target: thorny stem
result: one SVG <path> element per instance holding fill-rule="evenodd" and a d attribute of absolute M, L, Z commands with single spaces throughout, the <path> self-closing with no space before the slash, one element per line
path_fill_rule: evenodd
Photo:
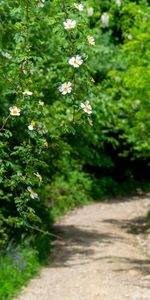
<path fill-rule="evenodd" d="M 67 9 L 66 8 L 65 2 L 66 1 L 62 0 L 63 11 L 64 11 L 66 17 L 68 17 Z"/>
<path fill-rule="evenodd" d="M 70 49 L 72 51 L 70 51 L 72 55 L 74 48 L 74 44 L 73 39 L 72 32 L 67 31 L 69 32 L 67 32 L 69 39 L 69 43 Z M 68 18 L 68 14 L 65 2 L 64 0 L 60 1 L 62 2 L 62 9 L 65 15 L 66 20 Z"/>
<path fill-rule="evenodd" d="M 24 47 L 26 51 L 27 44 L 28 32 L 28 28 L 29 14 L 29 0 L 26 0 L 25 11 L 25 17 L 26 23 L 25 38 L 25 42 Z"/>
<path fill-rule="evenodd" d="M 73 88 L 74 92 L 73 97 L 73 117 L 72 122 L 75 123 L 75 99 L 76 91 L 75 93 L 76 85 L 76 73 L 74 69 L 73 76 Z M 70 49 L 69 54 L 72 55 L 74 54 L 74 38 L 71 31 L 71 33 L 68 32 L 69 43 Z M 62 8 L 65 14 L 66 19 L 68 16 L 68 14 L 65 2 L 64 0 L 60 1 L 62 2 L 62 7 L 64 8 Z"/>
<path fill-rule="evenodd" d="M 22 44 L 22 52 L 26 53 L 26 56 L 28 56 L 28 51 L 27 53 L 28 47 L 28 37 L 29 21 L 29 1 L 31 0 L 26 0 L 24 5 L 24 2 L 20 1 L 20 5 L 22 5 L 22 10 L 24 13 L 23 15 L 25 19 L 25 25 L 24 29 L 25 28 L 23 32 L 21 33 L 24 39 L 23 43 Z M 26 58 L 24 58 L 20 65 L 19 80 L 20 85 L 23 89 L 22 78 L 23 80 L 23 75 L 26 70 L 26 66 L 28 62 Z M 25 13 L 24 11 L 25 9 Z"/>
<path fill-rule="evenodd" d="M 35 230 L 44 234 L 47 235 L 61 239 L 63 239 L 61 237 L 55 234 L 51 233 L 47 231 L 45 231 L 41 229 L 36 226 L 35 227 L 30 225 L 25 225 L 29 228 Z"/>
<path fill-rule="evenodd" d="M 3 123 L 2 128 L 1 126 L 0 131 L 4 130 L 4 128 L 9 117 L 10 117 L 10 113 Z"/>
<path fill-rule="evenodd" d="M 29 0 L 26 0 L 24 7 L 25 11 L 25 15 L 24 13 L 25 19 L 25 29 L 23 33 L 22 32 L 24 39 L 24 41 L 22 45 L 23 51 L 24 52 L 27 54 L 28 57 L 28 38 L 29 22 Z M 26 67 L 27 62 L 26 58 L 25 60 L 23 60 L 20 66 L 21 71 L 24 72 L 24 67 Z"/>
<path fill-rule="evenodd" d="M 73 98 L 73 120 L 72 120 L 74 124 L 75 120 L 75 102 L 76 88 L 76 74 L 74 69 L 73 80 L 73 87 L 74 91 Z"/>

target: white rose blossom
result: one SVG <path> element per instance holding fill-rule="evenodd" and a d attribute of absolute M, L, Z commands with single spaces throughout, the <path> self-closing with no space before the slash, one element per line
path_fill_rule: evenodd
<path fill-rule="evenodd" d="M 42 0 L 38 2 L 37 6 L 43 8 L 44 6 L 45 0 Z"/>
<path fill-rule="evenodd" d="M 87 10 L 87 14 L 89 18 L 90 17 L 93 16 L 94 12 L 94 8 L 93 7 L 89 7 Z"/>
<path fill-rule="evenodd" d="M 92 108 L 89 102 L 89 101 L 84 102 L 86 103 L 81 103 L 80 106 L 84 111 L 85 113 L 90 114 L 92 113 Z"/>
<path fill-rule="evenodd" d="M 30 186 L 28 186 L 27 189 L 30 193 L 30 197 L 33 199 L 34 199 L 38 198 L 38 194 L 34 192 Z"/>
<path fill-rule="evenodd" d="M 23 175 L 21 171 L 18 171 L 17 174 L 17 176 L 22 176 Z"/>
<path fill-rule="evenodd" d="M 119 7 L 120 7 L 122 3 L 121 0 L 115 0 L 116 5 Z"/>
<path fill-rule="evenodd" d="M 38 104 L 41 106 L 44 106 L 44 102 L 40 100 L 39 100 Z"/>
<path fill-rule="evenodd" d="M 135 109 L 136 109 L 140 106 L 141 102 L 141 101 L 137 99 L 138 100 L 134 100 L 132 104 L 132 108 Z"/>
<path fill-rule="evenodd" d="M 80 11 L 83 11 L 84 7 L 82 4 L 78 4 L 74 3 L 75 8 Z"/>
<path fill-rule="evenodd" d="M 31 95 L 33 94 L 31 91 L 30 92 L 28 88 L 25 88 L 24 92 L 21 93 L 24 95 L 32 96 Z"/>
<path fill-rule="evenodd" d="M 128 40 L 132 40 L 133 38 L 131 34 L 128 34 L 127 36 Z"/>
<path fill-rule="evenodd" d="M 9 53 L 2 51 L 1 52 L 2 56 L 8 59 L 12 59 L 12 57 Z"/>
<path fill-rule="evenodd" d="M 30 125 L 28 127 L 29 130 L 32 131 L 34 130 L 34 127 L 36 123 L 34 122 L 36 121 L 32 121 Z"/>
<path fill-rule="evenodd" d="M 81 57 L 82 56 L 77 55 L 77 56 L 70 58 L 68 62 L 69 62 L 70 66 L 71 65 L 75 68 L 81 67 L 79 66 L 82 65 L 83 61 Z"/>
<path fill-rule="evenodd" d="M 13 106 L 9 108 L 10 114 L 12 116 L 20 116 L 20 109 L 15 106 Z"/>
<path fill-rule="evenodd" d="M 28 127 L 29 130 L 32 131 L 34 130 L 34 128 L 32 124 L 31 123 Z"/>
<path fill-rule="evenodd" d="M 41 183 L 42 180 L 42 176 L 38 173 L 40 172 L 37 172 L 33 174 L 38 178 Z"/>
<path fill-rule="evenodd" d="M 75 20 L 67 19 L 64 23 L 63 21 L 64 27 L 66 30 L 67 30 L 75 28 L 76 24 L 76 21 Z"/>
<path fill-rule="evenodd" d="M 91 36 L 87 36 L 88 43 L 91 45 L 95 45 L 95 41 L 93 37 Z"/>
<path fill-rule="evenodd" d="M 109 27 L 109 17 L 108 13 L 103 13 L 101 17 L 102 27 L 104 28 Z"/>
<path fill-rule="evenodd" d="M 64 95 L 68 93 L 71 93 L 72 89 L 72 85 L 71 82 L 66 82 L 59 87 L 59 91 Z"/>

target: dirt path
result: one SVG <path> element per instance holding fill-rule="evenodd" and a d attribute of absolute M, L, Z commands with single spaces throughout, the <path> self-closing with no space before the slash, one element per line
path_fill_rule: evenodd
<path fill-rule="evenodd" d="M 128 201 L 110 203 L 110 202 L 94 204 L 81 208 L 75 210 L 60 220 L 56 225 L 58 233 L 61 238 L 55 242 L 53 253 L 49 267 L 42 269 L 40 276 L 32 280 L 29 285 L 23 290 L 19 300 L 124 300 L 128 299 L 133 300 L 150 300 L 150 242 L 150 233 L 139 233 L 139 219 L 143 225 L 141 217 L 145 216 L 148 209 L 150 209 L 150 196 L 142 199 L 135 197 Z"/>

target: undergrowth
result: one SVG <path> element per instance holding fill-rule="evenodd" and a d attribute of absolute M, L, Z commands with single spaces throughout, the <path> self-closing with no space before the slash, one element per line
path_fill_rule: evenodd
<path fill-rule="evenodd" d="M 36 274 L 39 268 L 39 264 L 38 255 L 37 251 L 26 245 L 26 247 L 21 246 L 9 249 L 7 249 L 6 253 L 1 253 L 0 260 L 0 299 L 3 300 L 8 300 L 12 299 L 13 296 L 17 295 L 23 285 L 27 283 L 28 280 Z"/>

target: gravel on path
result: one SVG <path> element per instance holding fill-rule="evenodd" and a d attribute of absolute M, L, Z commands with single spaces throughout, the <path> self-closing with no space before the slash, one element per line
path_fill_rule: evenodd
<path fill-rule="evenodd" d="M 38 277 L 31 280 L 28 286 L 23 289 L 21 295 L 15 300 L 150 300 L 150 232 L 142 232 L 145 224 L 143 220 L 147 212 L 150 208 L 150 195 L 143 197 L 134 197 L 130 199 L 92 204 L 75 210 L 60 219 L 56 224 L 57 233 L 59 238 L 54 241 L 54 245 L 53 252 L 50 258 L 49 266 L 42 269 Z"/>

